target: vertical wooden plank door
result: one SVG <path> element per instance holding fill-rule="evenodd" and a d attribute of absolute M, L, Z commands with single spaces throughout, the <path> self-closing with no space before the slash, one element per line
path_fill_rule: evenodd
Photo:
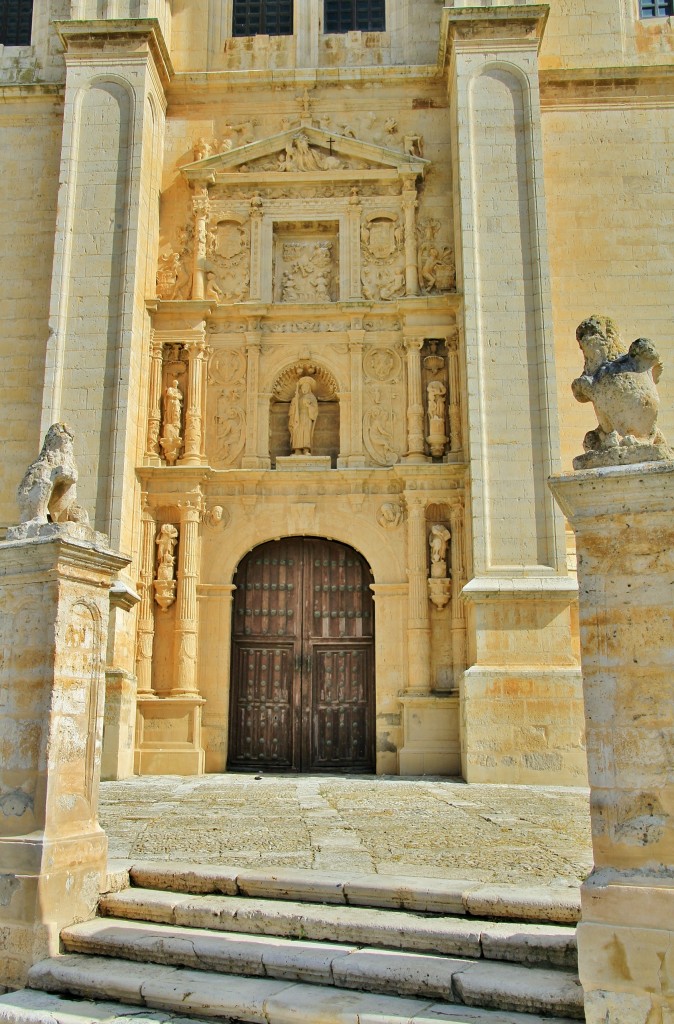
<path fill-rule="evenodd" d="M 317 538 L 292 537 L 262 545 L 245 556 L 236 573 L 233 612 L 230 713 L 229 768 L 242 770 L 331 771 L 365 772 L 374 770 L 374 666 L 372 574 L 363 557 L 346 545 Z"/>

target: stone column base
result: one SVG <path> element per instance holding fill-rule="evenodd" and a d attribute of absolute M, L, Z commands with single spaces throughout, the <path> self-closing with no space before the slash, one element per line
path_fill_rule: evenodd
<path fill-rule="evenodd" d="M 399 752 L 399 774 L 412 776 L 433 775 L 460 776 L 461 764 L 459 733 L 459 695 L 430 695 L 407 695 L 401 697 L 403 724 L 403 746 Z"/>
<path fill-rule="evenodd" d="M 204 773 L 205 763 L 205 753 L 201 745 L 201 718 L 204 699 L 196 695 L 192 697 L 161 697 L 139 698 L 137 704 L 137 744 L 134 761 L 136 773 L 142 775 L 176 774 L 181 775 L 200 775 Z"/>
<path fill-rule="evenodd" d="M 501 667 L 471 666 L 463 675 L 461 716 L 463 741 L 462 772 L 466 782 L 518 784 L 583 786 L 587 784 L 587 766 L 584 742 L 584 716 L 581 668 Z"/>
<path fill-rule="evenodd" d="M 674 915 L 674 882 L 637 878 L 630 882 L 620 881 L 599 884 L 591 879 L 581 888 L 582 920 L 577 929 L 580 977 L 585 994 L 586 1024 L 670 1024 L 674 1019 L 674 946 L 672 942 Z"/>

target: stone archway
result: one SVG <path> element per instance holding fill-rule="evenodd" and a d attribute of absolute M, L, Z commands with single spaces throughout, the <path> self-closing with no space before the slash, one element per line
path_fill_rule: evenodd
<path fill-rule="evenodd" d="M 238 565 L 233 608 L 230 704 L 229 768 L 236 770 L 322 771 L 369 772 L 375 769 L 375 707 L 373 575 L 364 557 L 345 544 L 314 537 L 289 537 L 254 548 Z"/>

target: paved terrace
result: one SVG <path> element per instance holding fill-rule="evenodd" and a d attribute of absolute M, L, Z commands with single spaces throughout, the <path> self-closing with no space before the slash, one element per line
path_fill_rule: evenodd
<path fill-rule="evenodd" d="M 247 775 L 234 773 L 191 778 L 169 776 L 136 778 L 102 784 L 100 820 L 109 837 L 109 858 L 183 861 L 260 868 L 278 867 L 451 878 L 510 884 L 577 886 L 592 867 L 588 795 L 587 789 L 466 784 L 456 780 L 428 778 Z"/>

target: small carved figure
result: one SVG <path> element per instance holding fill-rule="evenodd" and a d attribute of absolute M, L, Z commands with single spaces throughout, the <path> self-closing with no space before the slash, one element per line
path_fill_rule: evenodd
<path fill-rule="evenodd" d="M 431 527 L 429 539 L 431 566 L 431 578 L 448 578 L 446 557 L 448 544 L 451 538 L 451 533 L 446 527 L 438 523 L 434 523 Z"/>
<path fill-rule="evenodd" d="M 405 274 L 403 269 L 394 269 L 386 274 L 380 274 L 380 299 L 387 301 L 396 298 L 404 294 L 405 284 Z"/>
<path fill-rule="evenodd" d="M 174 465 L 182 444 L 181 430 L 183 397 L 179 387 L 178 379 L 174 379 L 166 389 L 164 399 L 163 436 L 159 439 L 168 465 Z"/>
<path fill-rule="evenodd" d="M 381 465 L 393 465 L 397 460 L 398 456 L 393 446 L 393 436 L 389 417 L 386 410 L 381 403 L 381 393 L 379 388 L 374 388 L 372 394 L 373 402 L 366 412 L 364 418 L 364 439 L 367 450 L 375 462 Z"/>
<path fill-rule="evenodd" d="M 312 378 L 304 376 L 299 379 L 295 393 L 290 405 L 289 416 L 289 427 L 293 454 L 310 454 L 316 420 L 318 415 L 318 402 L 314 392 L 314 382 Z"/>
<path fill-rule="evenodd" d="M 668 459 L 674 456 L 656 425 L 659 403 L 656 385 L 662 371 L 662 365 L 653 343 L 647 338 L 637 338 L 625 353 L 616 324 L 609 317 L 593 315 L 578 325 L 576 336 L 585 360 L 583 373 L 571 383 L 574 396 L 581 403 L 592 402 L 598 421 L 598 426 L 584 437 L 585 456 L 574 458 L 574 468 Z"/>
<path fill-rule="evenodd" d="M 212 144 L 203 137 L 201 137 L 194 143 L 193 152 L 194 160 L 197 161 L 204 159 L 212 155 Z"/>
<path fill-rule="evenodd" d="M 21 524 L 45 525 L 49 522 L 56 523 L 73 522 L 88 525 L 88 513 L 77 503 L 76 488 L 78 473 L 73 451 L 73 435 L 63 423 L 54 423 L 47 432 L 39 456 L 28 468 L 17 489 L 17 499 L 19 507 Z"/>
<path fill-rule="evenodd" d="M 174 602 L 176 592 L 175 569 L 175 548 L 178 538 L 178 530 L 172 523 L 166 523 L 161 526 L 155 542 L 157 547 L 157 567 L 156 578 L 154 582 L 155 600 L 164 611 Z"/>
<path fill-rule="evenodd" d="M 202 520 L 205 525 L 211 527 L 216 527 L 221 524 L 226 525 L 229 520 L 229 517 L 221 505 L 215 505 L 209 510 L 204 510 L 202 516 Z"/>
<path fill-rule="evenodd" d="M 384 502 L 380 507 L 377 513 L 377 521 L 383 529 L 394 529 L 398 527 L 402 521 L 403 517 L 403 510 L 400 504 L 392 502 Z"/>
<path fill-rule="evenodd" d="M 218 284 L 215 275 L 214 271 L 207 271 L 206 276 L 205 297 L 214 300 L 219 303 L 225 302 L 225 296 Z"/>

